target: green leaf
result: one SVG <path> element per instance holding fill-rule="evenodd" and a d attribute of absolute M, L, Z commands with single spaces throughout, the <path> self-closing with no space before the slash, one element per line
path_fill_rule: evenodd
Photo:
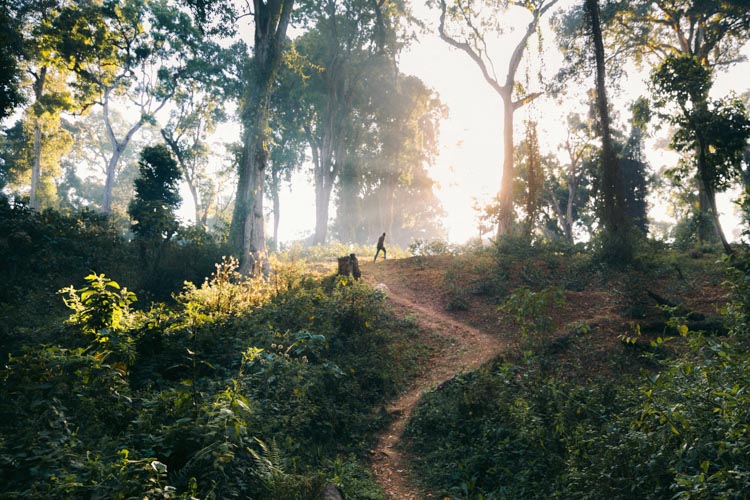
<path fill-rule="evenodd" d="M 154 460 L 150 464 L 151 466 L 154 470 L 160 474 L 166 474 L 167 472 L 167 465 L 159 461 Z"/>

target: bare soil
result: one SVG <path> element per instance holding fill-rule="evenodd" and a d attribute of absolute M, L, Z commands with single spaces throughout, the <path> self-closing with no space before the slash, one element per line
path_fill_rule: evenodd
<path fill-rule="evenodd" d="M 435 346 L 438 353 L 415 383 L 386 409 L 394 418 L 390 426 L 379 435 L 378 444 L 372 451 L 372 468 L 379 483 L 390 498 L 407 500 L 431 497 L 416 487 L 409 471 L 407 458 L 397 446 L 404 428 L 423 392 L 438 386 L 461 372 L 473 370 L 490 361 L 506 348 L 507 344 L 500 338 L 456 320 L 448 315 L 441 304 L 440 285 L 442 281 L 442 272 L 438 267 L 410 269 L 409 260 L 391 261 L 363 265 L 363 277 L 372 284 L 384 283 L 388 288 L 388 298 L 396 314 L 401 317 L 411 317 L 421 331 L 429 332 L 436 336 L 424 335 L 424 339 L 445 337 L 447 341 Z M 416 281 L 410 277 L 415 270 L 422 275 Z M 434 286 L 424 287 L 417 286 L 421 283 L 434 283 Z"/>

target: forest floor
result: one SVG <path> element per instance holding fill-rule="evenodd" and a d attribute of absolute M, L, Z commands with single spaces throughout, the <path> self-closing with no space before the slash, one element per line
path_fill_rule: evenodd
<path fill-rule="evenodd" d="M 497 297 L 477 292 L 475 285 L 487 279 L 487 269 L 475 263 L 468 264 L 453 256 L 435 256 L 361 263 L 363 278 L 373 286 L 383 282 L 388 288 L 388 299 L 395 314 L 415 322 L 435 356 L 427 362 L 409 389 L 386 408 L 394 421 L 379 435 L 377 445 L 371 452 L 373 473 L 390 499 L 431 499 L 430 494 L 420 489 L 409 467 L 409 458 L 399 445 L 404 428 L 424 392 L 436 388 L 459 373 L 472 371 L 502 355 L 518 351 L 518 326 L 498 313 Z M 632 333 L 636 325 L 661 324 L 665 315 L 648 292 L 668 297 L 690 310 L 714 316 L 727 299 L 727 290 L 721 286 L 722 274 L 707 258 L 698 263 L 691 262 L 665 267 L 663 272 L 656 273 L 651 269 L 604 276 L 597 271 L 570 271 L 571 280 L 582 285 L 565 289 L 565 305 L 554 311 L 555 332 L 547 345 L 552 347 L 546 354 L 565 370 L 572 372 L 593 371 L 617 373 L 621 369 L 632 369 L 639 352 L 630 353 L 620 337 Z M 534 262 L 509 272 L 508 289 L 531 285 L 528 280 L 553 281 L 566 271 L 542 262 Z M 465 306 L 451 311 L 448 306 L 455 291 L 459 289 Z M 586 324 L 588 334 L 581 340 L 580 326 Z M 650 334 L 644 331 L 646 341 Z"/>
<path fill-rule="evenodd" d="M 420 279 L 416 280 L 408 268 L 404 270 L 404 261 L 391 260 L 362 266 L 363 277 L 373 285 L 384 283 L 388 288 L 388 298 L 397 316 L 410 318 L 415 321 L 419 329 L 433 334 L 422 336 L 426 339 L 444 339 L 448 342 L 440 342 L 432 347 L 438 352 L 433 362 L 412 385 L 410 389 L 390 404 L 387 410 L 394 418 L 391 424 L 379 436 L 377 445 L 372 452 L 372 467 L 378 482 L 390 498 L 408 500 L 430 497 L 417 488 L 411 476 L 404 452 L 397 446 L 404 428 L 423 392 L 436 387 L 463 371 L 471 371 L 490 361 L 507 347 L 506 343 L 500 338 L 451 318 L 445 311 L 440 295 L 442 280 L 442 270 L 433 267 L 420 269 Z"/>

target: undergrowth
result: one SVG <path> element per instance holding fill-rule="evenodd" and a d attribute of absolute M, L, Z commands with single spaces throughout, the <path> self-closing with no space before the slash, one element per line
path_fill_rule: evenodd
<path fill-rule="evenodd" d="M 86 277 L 85 286 L 60 290 L 71 315 L 42 338 L 55 340 L 37 344 L 29 337 L 21 354 L 11 355 L 0 372 L 0 496 L 7 498 L 316 498 L 327 481 L 336 481 L 349 498 L 383 498 L 362 461 L 376 431 L 386 423 L 377 407 L 396 395 L 414 374 L 414 358 L 423 354 L 412 327 L 391 317 L 382 307 L 382 297 L 360 282 L 339 278 L 322 281 L 289 268 L 277 270 L 270 279 L 246 279 L 236 273 L 237 262 L 227 258 L 200 287 L 187 283 L 173 307 L 157 302 L 145 311 L 131 308 L 137 297 L 106 276 L 94 273 Z"/>
<path fill-rule="evenodd" d="M 731 333 L 723 338 L 688 329 L 687 318 L 672 315 L 667 325 L 680 348 L 663 349 L 668 337 L 638 338 L 639 350 L 627 343 L 608 352 L 610 366 L 624 369 L 590 371 L 591 366 L 582 366 L 599 332 L 584 323 L 571 323 L 574 335 L 553 336 L 552 310 L 562 306 L 562 291 L 578 292 L 567 287 L 571 266 L 584 289 L 591 287 L 620 288 L 618 301 L 623 310 L 646 288 L 667 277 L 677 292 L 692 293 L 704 283 L 713 286 L 717 280 L 715 258 L 666 253 L 639 260 L 629 271 L 618 272 L 594 267 L 584 274 L 578 263 L 555 260 L 577 258 L 573 254 L 533 255 L 535 266 L 527 271 L 522 261 L 498 262 L 497 266 L 510 278 L 502 292 L 501 310 L 521 328 L 523 353 L 509 354 L 487 367 L 455 378 L 426 395 L 406 427 L 406 445 L 423 486 L 437 497 L 484 499 L 519 498 L 743 498 L 750 489 L 750 423 L 747 418 L 750 359 L 748 352 L 748 268 L 741 257 L 734 258 L 727 284 L 734 301 L 720 311 Z M 466 272 L 453 274 L 470 281 L 480 261 L 476 256 L 462 259 Z M 493 274 L 484 270 L 482 274 L 493 294 L 501 291 L 492 284 Z"/>

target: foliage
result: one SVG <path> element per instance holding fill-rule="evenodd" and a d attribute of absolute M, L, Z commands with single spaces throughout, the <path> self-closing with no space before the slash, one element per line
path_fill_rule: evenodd
<path fill-rule="evenodd" d="M 12 114 L 15 107 L 24 102 L 24 97 L 20 90 L 21 72 L 19 61 L 21 54 L 21 39 L 20 26 L 14 13 L 7 3 L 3 3 L 0 7 L 0 43 L 5 49 L 0 56 L 0 75 L 2 75 L 0 82 L 0 120 Z"/>
<path fill-rule="evenodd" d="M 734 256 L 728 280 L 735 300 L 723 312 L 733 326 L 729 337 L 712 337 L 690 331 L 679 316 L 670 321 L 683 347 L 674 351 L 659 350 L 645 355 L 652 368 L 638 377 L 619 372 L 616 377 L 588 374 L 584 377 L 572 376 L 545 356 L 527 357 L 524 363 L 498 362 L 471 373 L 459 376 L 427 395 L 407 426 L 408 446 L 424 486 L 432 493 L 467 498 L 740 498 L 750 486 L 748 455 L 750 440 L 746 409 L 750 403 L 745 388 L 750 380 L 750 361 L 747 340 L 748 288 L 746 256 Z M 549 314 L 541 293 L 519 288 L 504 307 L 518 313 L 523 330 L 537 332 L 549 329 Z M 672 258 L 651 264 L 654 278 L 674 266 L 684 267 L 685 279 L 694 272 L 686 268 L 695 260 Z M 589 332 L 590 326 L 576 323 L 572 328 Z M 665 344 L 670 338 L 656 338 L 655 344 Z"/>
<path fill-rule="evenodd" d="M 128 212 L 134 222 L 131 229 L 137 237 L 146 240 L 157 240 L 170 239 L 177 229 L 174 212 L 181 200 L 178 189 L 177 183 L 181 177 L 181 173 L 169 150 L 163 145 L 144 147 L 138 164 L 139 176 L 134 182 L 135 196 L 129 206 Z"/>
<path fill-rule="evenodd" d="M 199 288 L 188 283 L 171 306 L 153 303 L 147 310 L 133 311 L 135 296 L 102 274 L 90 273 L 84 286 L 61 291 L 71 314 L 64 325 L 51 322 L 41 327 L 51 330 L 42 344 L 27 336 L 22 352 L 11 355 L 0 373 L 0 459 L 3 497 L 65 498 L 95 495 L 110 498 L 148 497 L 253 498 L 315 498 L 325 483 L 334 479 L 351 498 L 384 498 L 359 461 L 384 420 L 373 409 L 395 395 L 415 373 L 414 357 L 422 355 L 411 326 L 396 321 L 382 310 L 382 297 L 365 284 L 346 279 L 317 280 L 290 267 L 278 267 L 268 280 L 238 276 L 236 259 L 225 259 Z"/>
<path fill-rule="evenodd" d="M 522 339 L 527 347 L 538 348 L 553 331 L 555 325 L 553 317 L 554 310 L 564 305 L 565 301 L 564 289 L 556 287 L 550 287 L 538 292 L 523 287 L 515 290 L 497 309 L 504 314 L 510 315 L 515 323 L 519 326 Z"/>
<path fill-rule="evenodd" d="M 427 242 L 421 239 L 416 239 L 409 245 L 408 250 L 413 256 L 418 256 L 422 257 L 426 256 L 447 255 L 455 253 L 454 249 L 448 242 L 438 239 Z"/>

